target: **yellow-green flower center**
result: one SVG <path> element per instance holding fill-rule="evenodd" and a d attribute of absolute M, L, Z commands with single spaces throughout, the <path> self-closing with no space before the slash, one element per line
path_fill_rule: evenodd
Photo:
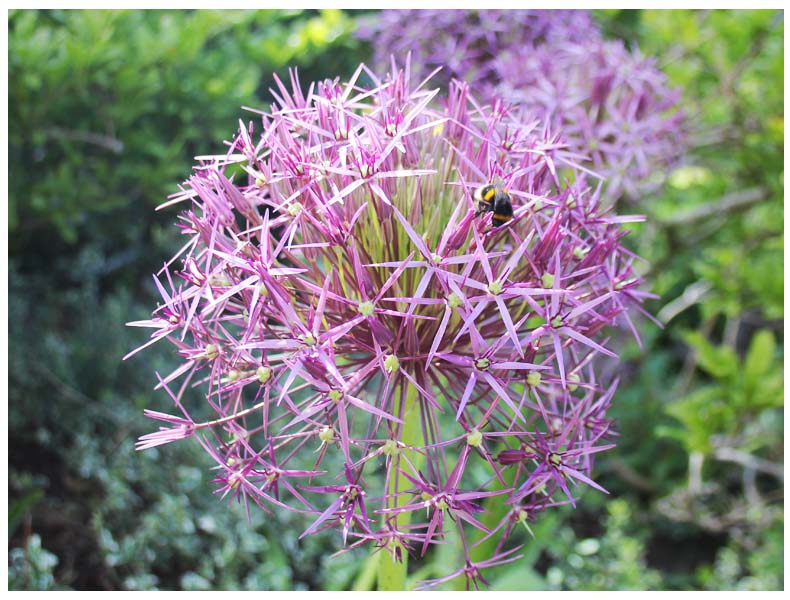
<path fill-rule="evenodd" d="M 235 488 L 239 486 L 243 480 L 243 476 L 240 472 L 236 472 L 229 475 L 228 482 L 231 488 Z"/>
<path fill-rule="evenodd" d="M 384 362 L 384 366 L 388 373 L 392 373 L 393 371 L 397 371 L 399 368 L 399 359 L 394 355 L 386 355 Z"/>
<path fill-rule="evenodd" d="M 316 340 L 312 333 L 305 334 L 299 335 L 298 339 L 303 343 L 308 346 L 312 346 L 316 344 Z"/>
<path fill-rule="evenodd" d="M 466 439 L 469 446 L 476 447 L 481 447 L 483 440 L 483 435 L 478 429 L 474 428 L 467 434 Z"/>
<path fill-rule="evenodd" d="M 453 292 L 447 296 L 447 302 L 451 309 L 455 309 L 463 304 L 463 302 L 457 294 Z"/>
<path fill-rule="evenodd" d="M 394 456 L 398 454 L 400 450 L 396 441 L 392 439 L 388 439 L 382 446 L 382 453 L 388 456 Z"/>
<path fill-rule="evenodd" d="M 576 373 L 572 373 L 567 377 L 567 381 L 577 383 L 581 381 L 580 376 Z M 567 388 L 570 392 L 574 392 L 578 389 L 578 385 L 572 383 L 568 383 Z"/>
<path fill-rule="evenodd" d="M 480 370 L 487 370 L 490 365 L 490 359 L 483 357 L 479 358 L 474 361 L 475 367 Z"/>
<path fill-rule="evenodd" d="M 272 372 L 271 368 L 264 366 L 260 366 L 256 371 L 256 375 L 260 383 L 264 384 L 270 379 Z"/>
<path fill-rule="evenodd" d="M 498 295 L 502 293 L 503 289 L 503 285 L 498 279 L 488 285 L 487 288 L 488 292 L 494 295 Z"/>
<path fill-rule="evenodd" d="M 364 301 L 359 303 L 358 308 L 358 312 L 364 316 L 370 316 L 374 314 L 375 310 L 374 304 L 369 301 Z"/>
<path fill-rule="evenodd" d="M 319 438 L 323 443 L 327 444 L 334 441 L 334 429 L 329 426 L 324 426 L 319 433 Z"/>

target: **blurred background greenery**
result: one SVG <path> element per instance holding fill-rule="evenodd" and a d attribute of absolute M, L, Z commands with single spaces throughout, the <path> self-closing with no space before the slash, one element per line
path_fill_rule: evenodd
<path fill-rule="evenodd" d="M 353 36 L 360 11 L 19 11 L 9 13 L 9 588 L 16 589 L 342 589 L 367 587 L 362 553 L 330 558 L 340 541 L 330 534 L 297 540 L 306 525 L 298 515 L 251 513 L 212 496 L 210 460 L 193 440 L 136 453 L 133 441 L 151 429 L 142 408 L 166 409 L 167 398 L 152 391 L 155 371 L 167 371 L 175 358 L 164 343 L 121 363 L 121 356 L 144 341 L 146 332 L 124 327 L 126 321 L 146 318 L 156 301 L 150 274 L 176 250 L 175 210 L 153 211 L 188 173 L 194 155 L 214 152 L 235 131 L 244 106 L 269 106 L 273 72 L 287 78 L 287 66 L 298 65 L 302 82 L 349 75 L 371 50 Z M 655 57 L 675 84 L 683 86 L 693 145 L 685 163 L 666 175 L 666 185 L 634 208 L 650 217 L 629 239 L 634 249 L 651 263 L 647 275 L 661 298 L 648 307 L 667 324 L 663 330 L 644 322 L 645 347 L 624 341 L 620 386 L 612 412 L 620 432 L 617 449 L 603 455 L 596 466 L 597 480 L 613 493 L 609 498 L 588 490 L 578 508 L 544 513 L 525 540 L 524 559 L 486 574 L 494 589 L 783 589 L 783 14 L 778 11 L 603 11 L 595 14 L 605 32 Z M 415 566 L 415 577 L 428 577 L 456 548 L 448 544 Z"/>

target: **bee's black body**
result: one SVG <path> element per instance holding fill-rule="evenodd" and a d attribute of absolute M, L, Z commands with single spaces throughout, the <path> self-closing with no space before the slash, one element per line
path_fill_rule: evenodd
<path fill-rule="evenodd" d="M 493 213 L 492 218 L 496 225 L 501 225 L 509 221 L 513 218 L 513 210 L 510 195 L 501 187 L 497 185 L 487 185 L 477 190 L 474 197 L 477 201 L 477 216 L 490 211 Z"/>

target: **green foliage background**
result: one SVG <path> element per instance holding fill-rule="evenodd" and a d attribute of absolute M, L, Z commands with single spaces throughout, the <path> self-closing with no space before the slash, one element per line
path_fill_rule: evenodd
<path fill-rule="evenodd" d="M 142 408 L 165 408 L 165 398 L 153 393 L 154 371 L 164 372 L 174 364 L 168 348 L 156 346 L 124 363 L 119 358 L 144 341 L 145 333 L 122 324 L 146 317 L 156 300 L 149 274 L 176 250 L 175 211 L 153 211 L 188 173 L 194 155 L 214 152 L 236 129 L 242 106 L 268 106 L 273 71 L 286 78 L 288 65 L 298 65 L 303 82 L 349 74 L 371 51 L 352 36 L 360 13 L 336 11 L 48 11 L 11 11 L 9 23 L 9 583 L 10 589 L 363 589 L 372 585 L 364 553 L 329 558 L 340 542 L 332 535 L 296 539 L 306 525 L 297 515 L 250 514 L 211 495 L 209 460 L 192 440 L 136 454 L 133 440 L 150 429 Z M 663 330 L 644 322 L 645 348 L 624 339 L 620 386 L 613 411 L 620 433 L 617 449 L 601 458 L 595 471 L 612 498 L 588 491 L 577 510 L 557 510 L 531 525 L 534 538 L 524 531 L 525 558 L 486 575 L 495 589 L 783 589 L 783 19 L 778 11 L 607 11 L 595 13 L 607 33 L 654 55 L 675 84 L 683 86 L 693 145 L 685 164 L 665 174 L 664 188 L 631 208 L 650 217 L 630 238 L 635 250 L 651 263 L 647 274 L 661 298 L 648 308 L 667 324 Z M 460 551 L 450 543 L 414 566 L 413 579 L 428 577 Z"/>

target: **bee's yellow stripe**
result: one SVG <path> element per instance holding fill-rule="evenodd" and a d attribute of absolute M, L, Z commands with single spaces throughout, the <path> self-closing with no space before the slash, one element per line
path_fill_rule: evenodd
<path fill-rule="evenodd" d="M 513 217 L 510 215 L 504 215 L 496 214 L 496 213 L 492 215 L 492 220 L 502 221 L 505 222 L 510 221 Z"/>

